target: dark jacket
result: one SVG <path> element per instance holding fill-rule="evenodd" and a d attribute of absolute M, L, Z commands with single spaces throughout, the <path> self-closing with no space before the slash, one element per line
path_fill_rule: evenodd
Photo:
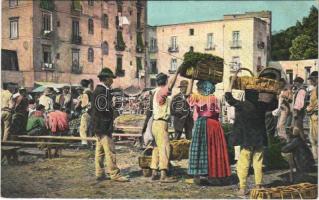
<path fill-rule="evenodd" d="M 192 113 L 191 112 L 190 107 L 186 99 L 185 95 L 182 94 L 182 93 L 178 93 L 180 94 L 175 95 L 172 100 L 171 105 L 170 112 L 171 110 L 171 115 L 174 116 L 174 122 L 173 120 L 174 129 L 178 131 L 183 131 L 184 127 L 185 127 L 185 123 L 193 123 Z"/>
<path fill-rule="evenodd" d="M 106 135 L 111 136 L 113 131 L 113 120 L 114 122 L 113 110 L 112 97 L 111 90 L 106 87 L 105 85 L 99 84 L 94 91 L 92 95 L 91 108 L 92 106 L 92 130 L 95 135 L 98 136 Z"/>
<path fill-rule="evenodd" d="M 225 98 L 228 104 L 235 107 L 235 119 L 233 127 L 233 130 L 231 138 L 231 142 L 234 146 L 238 145 L 245 148 L 250 147 L 256 147 L 267 146 L 267 138 L 265 122 L 265 117 L 266 111 L 271 109 L 267 103 L 257 101 L 257 96 L 255 101 L 251 101 L 246 99 L 245 101 L 240 101 L 235 99 L 230 92 L 225 92 Z"/>

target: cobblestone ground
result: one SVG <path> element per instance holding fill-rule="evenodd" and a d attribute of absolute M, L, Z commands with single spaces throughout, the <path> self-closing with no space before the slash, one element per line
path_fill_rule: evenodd
<path fill-rule="evenodd" d="M 185 183 L 187 162 L 186 160 L 172 162 L 175 167 L 173 173 L 180 180 L 176 183 L 170 183 L 162 184 L 159 182 L 150 181 L 150 179 L 143 176 L 138 164 L 138 156 L 141 153 L 130 146 L 117 146 L 117 162 L 123 174 L 129 176 L 131 181 L 127 183 L 119 183 L 108 180 L 97 183 L 94 176 L 94 151 L 90 150 L 65 150 L 63 158 L 45 159 L 39 155 L 20 156 L 19 160 L 19 164 L 11 165 L 3 163 L 1 171 L 2 175 L 1 184 L 1 192 L 2 197 L 37 198 L 220 198 L 239 198 L 236 194 L 237 183 L 226 186 L 201 186 Z M 264 184 L 273 185 L 279 185 L 288 184 L 284 181 L 287 176 L 287 170 L 279 170 L 265 172 Z M 317 178 L 316 173 L 308 177 L 310 182 L 316 182 Z M 249 181 L 250 187 L 253 187 L 253 176 L 249 176 Z"/>

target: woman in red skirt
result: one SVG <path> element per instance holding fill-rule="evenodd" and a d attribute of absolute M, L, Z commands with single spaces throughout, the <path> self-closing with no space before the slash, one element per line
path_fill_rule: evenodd
<path fill-rule="evenodd" d="M 226 142 L 223 130 L 219 121 L 218 121 L 220 110 L 217 98 L 213 94 L 215 91 L 215 85 L 209 81 L 198 81 L 197 86 L 198 93 L 191 94 L 193 83 L 193 79 L 189 86 L 188 91 L 188 99 L 189 105 L 193 108 L 195 125 L 193 129 L 193 134 L 189 154 L 189 161 L 188 174 L 194 176 L 194 181 L 198 182 L 202 176 L 215 180 L 214 179 L 224 178 L 230 176 L 231 172 L 230 168 Z"/>

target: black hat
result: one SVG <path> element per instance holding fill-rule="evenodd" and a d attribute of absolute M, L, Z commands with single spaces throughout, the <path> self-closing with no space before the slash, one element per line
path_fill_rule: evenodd
<path fill-rule="evenodd" d="M 300 77 L 296 77 L 293 82 L 297 82 L 303 84 L 304 83 L 304 79 Z"/>
<path fill-rule="evenodd" d="M 168 76 L 167 75 L 163 73 L 160 73 L 156 75 L 156 83 L 159 85 L 165 85 L 168 78 Z"/>
<path fill-rule="evenodd" d="M 109 68 L 103 68 L 99 74 L 98 75 L 99 79 L 101 77 L 116 78 L 116 77 L 113 73 Z"/>
<path fill-rule="evenodd" d="M 311 72 L 310 77 L 309 75 L 308 80 L 311 79 L 318 78 L 318 71 L 315 71 Z"/>

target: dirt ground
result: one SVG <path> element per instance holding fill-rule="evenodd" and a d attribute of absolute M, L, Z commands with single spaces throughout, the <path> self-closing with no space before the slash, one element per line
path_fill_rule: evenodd
<path fill-rule="evenodd" d="M 2 163 L 1 174 L 1 197 L 22 198 L 139 198 L 222 198 L 239 198 L 236 194 L 237 187 L 236 183 L 226 186 L 201 186 L 185 183 L 187 163 L 187 160 L 177 161 L 173 161 L 174 168 L 172 173 L 180 180 L 176 183 L 168 183 L 164 184 L 157 181 L 151 181 L 150 178 L 144 177 L 138 165 L 138 157 L 141 152 L 136 149 L 131 145 L 123 146 L 116 146 L 117 154 L 117 161 L 122 173 L 130 178 L 131 181 L 127 183 L 114 182 L 110 180 L 99 182 L 95 181 L 94 170 L 94 150 L 63 150 L 63 158 L 44 159 L 40 152 L 33 152 L 33 155 L 20 156 L 18 164 L 10 164 Z M 269 171 L 265 173 L 264 181 L 267 186 L 288 184 L 284 181 L 287 177 L 287 170 L 279 170 L 275 171 Z M 308 177 L 309 182 L 316 182 L 317 178 L 316 173 Z M 253 176 L 249 176 L 249 186 L 253 188 Z M 35 156 L 34 153 L 40 153 Z"/>

